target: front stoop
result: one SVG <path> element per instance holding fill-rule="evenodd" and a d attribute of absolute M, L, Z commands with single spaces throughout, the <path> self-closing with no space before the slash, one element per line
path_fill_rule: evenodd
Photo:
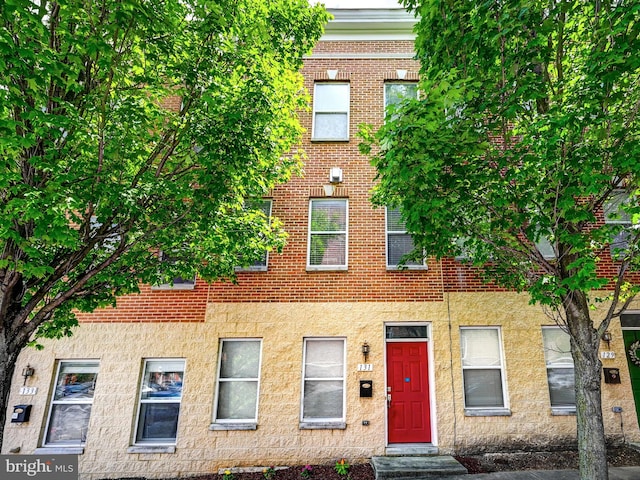
<path fill-rule="evenodd" d="M 372 457 L 371 462 L 375 475 L 376 480 L 408 480 L 438 478 L 445 476 L 467 474 L 467 469 L 451 456 L 441 455 L 433 456 L 386 456 Z"/>

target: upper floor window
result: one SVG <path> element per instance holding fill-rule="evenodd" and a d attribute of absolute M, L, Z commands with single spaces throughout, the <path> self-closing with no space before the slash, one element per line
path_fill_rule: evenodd
<path fill-rule="evenodd" d="M 406 228 L 399 209 L 386 207 L 386 228 L 387 250 L 387 268 L 391 269 L 404 268 L 426 268 L 425 260 L 407 260 L 402 264 L 403 257 L 413 252 L 415 248 L 411 235 L 407 233 Z"/>
<path fill-rule="evenodd" d="M 170 289 L 189 290 L 194 288 L 196 279 L 195 275 L 192 277 L 183 277 L 177 276 L 168 278 L 169 282 L 154 286 L 153 289 Z M 170 265 L 175 265 L 179 260 L 177 255 L 168 254 L 160 250 L 159 255 L 159 259 L 161 263 L 166 263 Z"/>
<path fill-rule="evenodd" d="M 612 257 L 618 257 L 624 254 L 628 247 L 628 240 L 632 223 L 631 215 L 622 208 L 629 204 L 632 198 L 627 191 L 620 189 L 613 192 L 607 201 L 604 206 L 604 217 L 607 224 L 619 226 L 619 230 L 614 235 L 610 244 L 610 249 Z"/>
<path fill-rule="evenodd" d="M 553 413 L 571 413 L 575 412 L 575 392 L 574 365 L 570 347 L 570 339 L 568 333 L 563 330 L 559 327 L 542 327 L 542 333 L 549 391 L 551 407 Z"/>
<path fill-rule="evenodd" d="M 85 445 L 92 406 L 99 365 L 97 361 L 88 361 L 61 361 L 58 365 L 55 383 L 55 388 L 49 409 L 44 442 L 44 446 L 81 446 Z"/>
<path fill-rule="evenodd" d="M 135 437 L 136 444 L 175 444 L 176 440 L 178 420 L 181 403 L 185 360 L 177 359 L 154 359 L 145 361 L 144 370 L 140 391 L 138 410 L 138 416 Z"/>
<path fill-rule="evenodd" d="M 467 327 L 460 329 L 464 390 L 465 410 L 467 414 L 478 414 L 495 415 L 506 414 L 507 405 L 503 356 L 499 327 L 482 327 L 478 328 Z"/>
<path fill-rule="evenodd" d="M 347 266 L 348 222 L 348 203 L 346 199 L 315 199 L 310 201 L 310 214 L 308 248 L 308 268 L 315 270 L 345 270 Z"/>
<path fill-rule="evenodd" d="M 394 115 L 393 108 L 401 103 L 404 99 L 416 99 L 418 96 L 418 85 L 414 82 L 387 82 L 384 86 L 384 92 L 385 116 L 390 114 Z"/>
<path fill-rule="evenodd" d="M 241 271 L 266 271 L 268 266 L 268 252 L 264 252 L 261 258 L 253 262 L 251 265 L 242 267 L 237 267 L 236 270 Z M 251 202 L 250 206 L 257 209 L 262 211 L 262 212 L 267 218 L 271 218 L 272 204 L 272 200 L 268 199 L 261 199 L 255 202 Z"/>
<path fill-rule="evenodd" d="M 340 83 L 316 83 L 314 89 L 313 114 L 312 140 L 349 140 L 350 87 L 349 83 L 342 82 Z"/>

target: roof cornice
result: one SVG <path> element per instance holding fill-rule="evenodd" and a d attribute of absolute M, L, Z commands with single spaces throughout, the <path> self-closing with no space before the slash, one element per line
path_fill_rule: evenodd
<path fill-rule="evenodd" d="M 325 26 L 325 32 L 321 40 L 415 40 L 413 27 L 417 21 L 414 15 L 401 8 L 387 9 L 332 9 L 327 10 L 335 17 Z"/>

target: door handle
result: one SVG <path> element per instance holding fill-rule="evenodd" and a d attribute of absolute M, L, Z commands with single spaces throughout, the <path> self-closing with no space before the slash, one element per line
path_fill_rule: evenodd
<path fill-rule="evenodd" d="M 387 407 L 390 408 L 391 408 L 391 400 L 392 398 L 390 393 L 388 394 L 387 395 Z"/>

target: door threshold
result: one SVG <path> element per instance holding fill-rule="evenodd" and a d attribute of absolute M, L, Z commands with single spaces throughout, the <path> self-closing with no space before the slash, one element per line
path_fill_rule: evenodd
<path fill-rule="evenodd" d="M 422 455 L 438 455 L 438 447 L 430 443 L 397 443 L 395 444 L 389 444 L 384 451 L 387 456 L 399 456 Z"/>

